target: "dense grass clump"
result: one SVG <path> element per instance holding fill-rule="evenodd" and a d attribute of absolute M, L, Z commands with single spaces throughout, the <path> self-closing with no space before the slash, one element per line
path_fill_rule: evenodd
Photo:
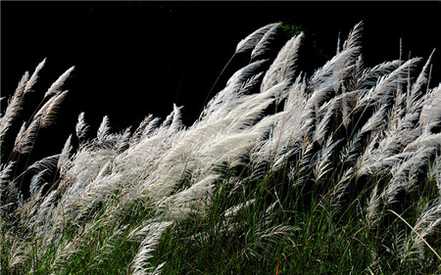
<path fill-rule="evenodd" d="M 339 43 L 336 55 L 311 76 L 305 76 L 300 67 L 304 33 L 297 33 L 290 39 L 281 43 L 287 32 L 286 26 L 275 23 L 260 28 L 239 42 L 233 56 L 249 56 L 249 63 L 232 75 L 225 87 L 208 102 L 198 120 L 188 127 L 181 122 L 182 107 L 174 105 L 171 114 L 163 120 L 149 115 L 136 127 L 114 132 L 106 115 L 94 135 L 84 113 L 80 114 L 75 131 L 66 141 L 61 153 L 28 163 L 40 132 L 50 128 L 67 93 L 62 88 L 72 69 L 63 74 L 48 90 L 35 110 L 25 110 L 26 102 L 44 65 L 44 60 L 31 76 L 26 72 L 0 120 L 1 169 L 0 176 L 0 273 L 5 274 L 123 274 L 433 274 L 441 272 L 441 241 L 439 233 L 441 222 L 441 86 L 431 88 L 431 55 L 423 64 L 421 58 L 399 59 L 369 67 L 363 63 L 361 45 L 362 23 L 357 24 L 343 43 Z"/>

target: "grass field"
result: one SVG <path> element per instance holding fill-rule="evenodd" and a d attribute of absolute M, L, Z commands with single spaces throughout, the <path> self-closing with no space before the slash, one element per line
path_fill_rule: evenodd
<path fill-rule="evenodd" d="M 77 125 L 60 153 L 32 163 L 28 161 L 41 132 L 50 130 L 68 93 L 62 87 L 74 68 L 67 69 L 47 90 L 38 104 L 29 104 L 29 94 L 41 93 L 34 88 L 45 62 L 41 62 L 33 73 L 24 75 L 0 120 L 1 165 L 0 174 L 0 274 L 353 274 L 441 274 L 441 157 L 441 87 L 431 84 L 431 54 L 426 58 L 400 58 L 370 67 L 363 63 L 361 43 L 363 24 L 358 23 L 337 48 L 335 56 L 308 77 L 303 73 L 300 64 L 305 34 L 279 23 L 263 26 L 239 42 L 232 58 L 240 55 L 249 57 L 249 63 L 232 75 L 226 85 L 207 103 L 198 120 L 188 127 L 181 122 L 182 107 L 174 105 L 173 110 L 164 120 L 149 114 L 138 126 L 118 132 L 112 131 L 110 118 L 105 117 L 97 130 L 87 124 L 87 114 L 80 114 Z"/>

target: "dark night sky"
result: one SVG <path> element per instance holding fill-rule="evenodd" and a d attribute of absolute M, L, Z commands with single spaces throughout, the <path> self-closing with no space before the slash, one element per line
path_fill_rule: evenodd
<path fill-rule="evenodd" d="M 412 55 L 427 56 L 434 47 L 441 48 L 439 26 L 440 2 L 422 3 L 403 2 L 337 3 L 256 2 L 182 3 L 158 2 L 154 3 L 142 2 L 74 2 L 68 3 L 2 2 L 1 51 L 1 96 L 12 93 L 24 70 L 32 70 L 38 62 L 47 57 L 47 68 L 42 77 L 41 88 L 45 88 L 71 65 L 76 65 L 75 74 L 67 86 L 71 92 L 62 114 L 64 121 L 73 121 L 81 110 L 96 124 L 103 114 L 109 114 L 112 122 L 118 128 L 140 121 L 145 114 L 152 113 L 163 116 L 171 110 L 172 101 L 184 106 L 184 117 L 188 124 L 196 117 L 209 90 L 218 73 L 234 51 L 237 42 L 258 27 L 271 22 L 282 21 L 302 25 L 316 54 L 305 62 L 311 69 L 325 62 L 335 52 L 336 38 L 339 31 L 345 34 L 360 20 L 365 20 L 366 28 L 364 37 L 366 59 L 369 64 L 398 58 L 399 36 L 404 38 L 405 51 L 412 50 Z M 441 53 L 435 57 L 434 78 L 440 80 Z"/>

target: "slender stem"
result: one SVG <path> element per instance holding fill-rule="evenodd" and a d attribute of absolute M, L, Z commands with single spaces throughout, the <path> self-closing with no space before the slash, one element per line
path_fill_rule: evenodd
<path fill-rule="evenodd" d="M 441 261 L 441 257 L 429 244 L 412 226 L 403 218 L 397 213 L 395 211 L 388 209 L 390 210 L 387 210 L 396 216 L 408 226 L 418 237 L 419 238 L 425 243 L 430 250 L 434 253 L 437 258 Z"/>
<path fill-rule="evenodd" d="M 231 63 L 234 58 L 236 57 L 236 53 L 234 53 L 229 59 L 220 72 L 212 85 L 204 101 L 202 106 L 205 106 L 208 100 L 212 94 L 216 87 L 221 77 L 224 73 L 225 71 Z"/>
<path fill-rule="evenodd" d="M 427 85 L 426 89 L 426 93 L 428 93 L 430 88 L 430 84 L 432 76 L 432 72 L 433 64 L 431 64 L 429 70 Z"/>

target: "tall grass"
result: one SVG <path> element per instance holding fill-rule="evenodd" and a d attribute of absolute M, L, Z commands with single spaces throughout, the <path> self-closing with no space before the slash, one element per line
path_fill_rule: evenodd
<path fill-rule="evenodd" d="M 44 60 L 30 77 L 26 72 L 0 121 L 1 162 L 0 273 L 109 274 L 133 273 L 138 274 L 358 274 L 441 273 L 439 228 L 441 224 L 441 85 L 433 88 L 430 82 L 431 54 L 425 62 L 418 58 L 391 60 L 369 68 L 363 61 L 361 45 L 362 23 L 357 24 L 338 48 L 334 57 L 308 77 L 302 72 L 300 64 L 304 35 L 298 32 L 282 46 L 285 26 L 275 23 L 260 28 L 239 42 L 234 55 L 248 55 L 251 61 L 231 76 L 226 85 L 209 101 L 198 119 L 188 128 L 181 121 L 182 107 L 174 105 L 171 114 L 163 120 L 150 114 L 136 127 L 114 132 L 106 115 L 94 136 L 84 113 L 79 115 L 77 126 L 60 153 L 29 165 L 28 160 L 40 130 L 51 126 L 66 95 L 62 88 L 72 69 L 63 74 L 48 90 L 35 110 L 23 112 L 24 103 L 44 65 Z"/>

